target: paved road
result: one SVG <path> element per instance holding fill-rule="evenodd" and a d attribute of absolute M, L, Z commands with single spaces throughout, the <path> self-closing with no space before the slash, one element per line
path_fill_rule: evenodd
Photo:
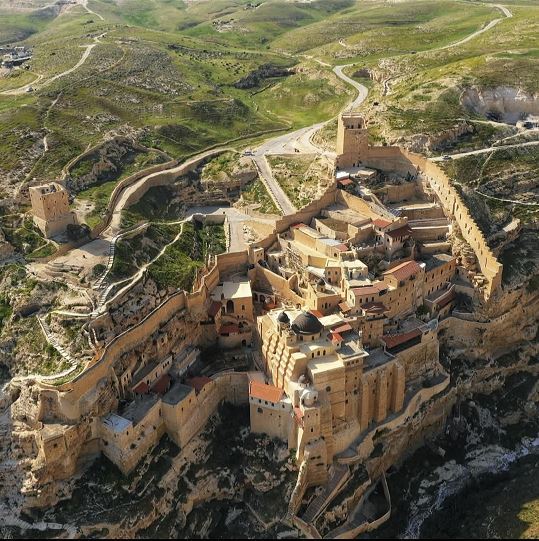
<path fill-rule="evenodd" d="M 267 155 L 306 154 L 326 155 L 331 158 L 335 158 L 335 153 L 323 150 L 312 143 L 312 136 L 330 121 L 324 121 L 268 140 L 259 146 L 255 151 L 254 160 L 262 179 L 274 201 L 285 215 L 293 213 L 296 209 L 274 177 L 266 157 Z M 336 66 L 333 70 L 337 77 L 349 84 L 358 91 L 358 95 L 346 108 L 350 110 L 357 108 L 367 98 L 368 88 L 344 74 L 343 70 L 352 64 Z"/>
<path fill-rule="evenodd" d="M 244 222 L 252 219 L 252 217 L 233 207 L 213 206 L 205 206 L 201 207 L 193 207 L 189 209 L 186 215 L 187 220 L 194 216 L 199 215 L 205 216 L 220 215 L 226 216 L 230 231 L 230 243 L 228 251 L 233 252 L 244 251 L 247 247 L 243 228 Z M 272 225 L 276 222 L 274 219 L 257 216 L 255 221 Z"/>

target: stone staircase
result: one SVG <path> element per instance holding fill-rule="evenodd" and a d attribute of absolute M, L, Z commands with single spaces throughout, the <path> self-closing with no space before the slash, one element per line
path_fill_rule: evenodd
<path fill-rule="evenodd" d="M 318 496 L 311 502 L 304 513 L 301 518 L 305 523 L 313 523 L 329 504 L 346 481 L 350 475 L 350 471 L 348 465 L 334 464 L 331 466 L 329 479 Z"/>
<path fill-rule="evenodd" d="M 100 290 L 104 288 L 104 282 L 113 265 L 116 245 L 116 241 L 118 240 L 118 236 L 116 236 L 111 239 L 109 246 L 109 251 L 106 269 L 100 277 L 94 284 L 93 289 Z"/>
<path fill-rule="evenodd" d="M 37 316 L 38 322 L 43 332 L 48 343 L 54 347 L 58 351 L 62 357 L 68 361 L 72 367 L 77 362 L 63 346 L 59 343 L 51 332 L 48 324 L 44 319 Z"/>

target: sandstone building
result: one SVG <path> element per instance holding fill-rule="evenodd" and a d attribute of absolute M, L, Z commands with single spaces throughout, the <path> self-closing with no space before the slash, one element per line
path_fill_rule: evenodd
<path fill-rule="evenodd" d="M 31 411 L 13 410 L 26 438 L 36 436 L 28 446 L 39 466 L 23 483 L 29 505 L 43 505 L 53 500 L 57 483 L 75 473 L 81 464 L 101 453 L 128 474 L 165 433 L 182 448 L 198 433 L 223 400 L 249 406 L 252 430 L 286 441 L 299 466 L 297 489 L 290 500 L 294 513 L 307 486 L 331 484 L 344 465 L 360 463 L 372 455 L 379 435 L 395 432 L 419 440 L 430 430 L 439 430 L 450 403 L 449 378 L 440 361 L 440 343 L 490 342 L 501 349 L 503 320 L 474 321 L 474 314 L 459 314 L 459 296 L 483 307 L 497 298 L 501 282 L 501 268 L 443 172 L 428 162 L 397 147 L 369 146 L 366 125 L 360 115 L 345 113 L 339 120 L 335 182 L 320 198 L 294 214 L 279 219 L 268 235 L 242 252 L 220 254 L 195 291 L 169 293 L 152 312 L 136 320 L 103 314 L 88 326 L 103 346 L 99 353 L 77 376 L 56 385 L 41 381 Z M 68 218 L 67 194 L 58 186 L 30 189 L 37 223 L 50 233 Z M 453 252 L 451 237 L 458 233 L 477 255 L 471 263 Z M 399 457 L 386 448 L 377 469 L 368 472 L 375 479 Z M 214 345 L 220 355 L 215 365 L 203 355 Z M 378 181 L 388 171 L 399 180 L 380 187 Z M 525 319 L 533 308 L 524 305 L 519 316 Z M 443 406 L 433 407 L 435 396 Z"/>
<path fill-rule="evenodd" d="M 68 225 L 77 223 L 76 214 L 69 209 L 69 200 L 67 190 L 58 183 L 54 182 L 46 185 L 29 187 L 29 191 L 34 221 L 46 238 L 54 237 L 65 232 Z"/>

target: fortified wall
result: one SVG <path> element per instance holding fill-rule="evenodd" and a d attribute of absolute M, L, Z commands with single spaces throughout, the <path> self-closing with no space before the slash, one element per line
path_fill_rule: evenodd
<path fill-rule="evenodd" d="M 106 346 L 101 356 L 78 376 L 71 381 L 61 385 L 55 386 L 40 383 L 41 388 L 56 392 L 58 396 L 59 408 L 67 419 L 76 420 L 90 411 L 93 404 L 90 395 L 101 380 L 109 378 L 116 361 L 125 353 L 130 351 L 153 335 L 172 318 L 186 311 L 184 316 L 194 323 L 204 318 L 205 305 L 210 293 L 217 285 L 224 275 L 247 265 L 248 257 L 247 252 L 237 252 L 229 254 L 221 254 L 216 257 L 216 264 L 202 279 L 202 283 L 198 290 L 193 293 L 188 293 L 180 291 L 172 295 L 138 324 L 119 335 Z"/>
<path fill-rule="evenodd" d="M 427 179 L 439 198 L 445 209 L 455 220 L 459 226 L 464 240 L 471 246 L 475 253 L 481 270 L 487 281 L 484 287 L 485 297 L 487 301 L 495 292 L 501 288 L 503 267 L 490 248 L 484 236 L 462 198 L 451 184 L 450 179 L 438 165 L 420 155 L 403 150 L 403 154 L 422 172 L 426 175 Z"/>
<path fill-rule="evenodd" d="M 403 148 L 394 146 L 372 146 L 368 144 L 368 131 L 360 113 L 344 113 L 339 119 L 337 143 L 337 168 L 348 168 L 362 165 L 402 174 L 422 172 L 441 202 L 445 210 L 457 223 L 464 239 L 474 251 L 481 271 L 484 276 L 483 292 L 486 301 L 501 288 L 503 268 L 490 248 L 484 236 L 462 198 L 451 184 L 449 177 L 437 164 L 418 154 L 410 152 Z"/>

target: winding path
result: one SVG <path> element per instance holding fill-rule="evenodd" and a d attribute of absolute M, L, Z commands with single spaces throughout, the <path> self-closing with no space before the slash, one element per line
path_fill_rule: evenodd
<path fill-rule="evenodd" d="M 80 60 L 72 67 L 56 75 L 51 78 L 41 82 L 44 76 L 40 74 L 37 79 L 32 82 L 21 87 L 1 92 L 4 95 L 19 95 L 30 91 L 30 89 L 36 90 L 47 86 L 55 81 L 68 75 L 79 69 L 87 60 L 95 46 L 100 43 L 100 39 L 106 35 L 106 32 L 105 32 L 93 38 L 94 43 L 83 46 L 85 50 Z"/>
<path fill-rule="evenodd" d="M 433 51 L 441 50 L 445 50 L 453 47 L 461 45 L 473 39 L 479 35 L 491 29 L 506 18 L 510 18 L 513 16 L 511 11 L 503 5 L 497 4 L 485 4 L 496 8 L 500 10 L 505 17 L 498 18 L 491 21 L 483 28 L 458 41 L 436 49 L 433 49 Z"/>
<path fill-rule="evenodd" d="M 493 152 L 499 150 L 504 150 L 517 148 L 530 147 L 539 145 L 539 140 L 537 141 L 530 141 L 509 145 L 503 145 L 491 146 L 486 148 L 464 152 L 453 154 L 450 155 L 451 159 L 457 159 L 473 155 L 478 155 Z M 430 158 L 430 161 L 437 162 L 444 161 L 448 160 L 441 157 Z"/>
<path fill-rule="evenodd" d="M 257 167 L 261 179 L 273 200 L 285 215 L 293 213 L 297 210 L 274 177 L 266 156 L 270 155 L 297 154 L 310 154 L 325 155 L 331 158 L 335 156 L 335 152 L 324 151 L 312 143 L 312 138 L 314 134 L 331 121 L 328 120 L 273 138 L 265 142 L 256 149 L 253 159 Z M 337 77 L 353 87 L 359 94 L 345 109 L 352 110 L 360 106 L 368 95 L 368 88 L 344 74 L 343 70 L 354 64 L 348 64 L 334 67 L 333 71 Z"/>

